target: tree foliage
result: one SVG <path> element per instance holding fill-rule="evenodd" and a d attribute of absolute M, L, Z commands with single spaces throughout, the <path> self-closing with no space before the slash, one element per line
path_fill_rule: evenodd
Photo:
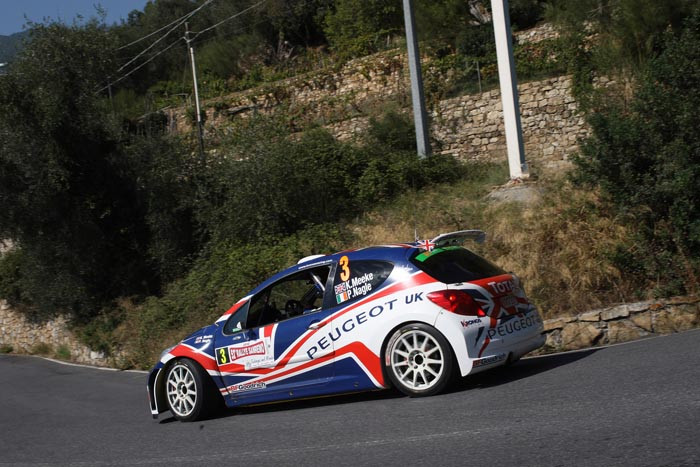
<path fill-rule="evenodd" d="M 24 303 L 43 314 L 65 310 L 86 321 L 118 297 L 158 295 L 167 284 L 187 274 L 193 262 L 225 241 L 254 242 L 263 237 L 290 235 L 308 226 L 346 219 L 405 190 L 458 175 L 456 163 L 447 157 L 420 161 L 412 149 L 411 121 L 394 114 L 373 122 L 365 144 L 341 143 L 319 128 L 294 137 L 281 121 L 256 116 L 225 139 L 220 152 L 201 160 L 187 141 L 165 136 L 156 114 L 134 126 L 121 127 L 106 100 L 97 93 L 104 79 L 115 71 L 115 39 L 109 30 L 95 21 L 82 26 L 36 25 L 31 29 L 32 40 L 8 75 L 0 79 L 0 136 L 0 239 L 13 239 L 19 249 L 5 257 L 0 268 L 0 294 L 13 301 Z"/>
<path fill-rule="evenodd" d="M 376 204 L 387 200 L 403 190 L 420 187 L 440 179 L 449 180 L 459 175 L 456 162 L 450 157 L 433 156 L 429 161 L 418 159 L 414 148 L 412 122 L 396 114 L 390 113 L 384 117 L 373 122 L 362 146 L 339 142 L 323 129 L 312 129 L 293 139 L 280 121 L 264 117 L 257 117 L 239 127 L 223 144 L 225 155 L 209 162 L 205 195 L 199 203 L 198 217 L 217 242 L 230 236 L 245 241 L 252 241 L 263 236 L 290 234 L 308 225 L 332 222 L 351 217 Z"/>
<path fill-rule="evenodd" d="M 143 232 L 132 219 L 141 215 L 135 207 L 135 187 L 129 175 L 129 166 L 117 151 L 118 135 L 113 132 L 94 93 L 101 80 L 112 71 L 113 39 L 103 27 L 92 21 L 84 27 L 57 25 L 34 25 L 31 31 L 31 41 L 9 73 L 0 80 L 0 100 L 3 110 L 0 120 L 0 187 L 1 192 L 0 235 L 17 241 L 22 249 L 25 285 L 34 303 L 41 307 L 55 306 L 80 309 L 94 305 L 103 295 L 128 292 L 127 284 L 136 277 L 143 277 L 135 255 L 143 240 Z M 103 269 L 104 264 L 114 265 L 109 272 Z"/>
<path fill-rule="evenodd" d="M 700 138 L 697 130 L 700 120 L 697 110 L 700 104 L 700 10 L 686 22 L 682 33 L 677 37 L 669 30 L 660 45 L 663 50 L 658 57 L 652 59 L 642 74 L 630 106 L 611 104 L 589 117 L 594 135 L 583 145 L 581 155 L 578 159 L 579 180 L 600 185 L 623 214 L 640 229 L 638 243 L 618 252 L 618 259 L 628 269 L 656 284 L 663 293 L 697 292 L 700 269 L 700 168 Z"/>
<path fill-rule="evenodd" d="M 343 57 L 350 58 L 365 55 L 379 51 L 386 47 L 387 42 L 391 44 L 391 38 L 399 33 L 402 29 L 403 23 L 402 8 L 400 2 L 392 0 L 335 0 L 333 10 L 325 17 L 325 34 L 334 50 Z"/>
<path fill-rule="evenodd" d="M 579 59 L 585 58 L 586 65 L 606 74 L 624 72 L 633 74 L 642 68 L 649 59 L 657 55 L 661 50 L 663 34 L 669 29 L 676 31 L 680 29 L 683 19 L 689 16 L 697 2 L 693 0 L 668 0 L 661 2 L 653 0 L 592 0 L 570 1 L 557 0 L 548 5 L 546 16 L 557 24 L 574 40 L 570 47 L 585 49 L 588 53 L 578 55 Z"/>
<path fill-rule="evenodd" d="M 114 72 L 115 39 L 106 28 L 94 21 L 82 26 L 67 26 L 55 23 L 32 25 L 30 42 L 7 75 L 0 78 L 0 136 L 0 238 L 14 240 L 21 250 L 14 259 L 14 276 L 23 292 L 21 297 L 41 312 L 72 311 L 79 317 L 88 317 L 115 296 L 158 292 L 162 279 L 183 271 L 180 257 L 193 251 L 187 210 L 180 201 L 186 198 L 187 172 L 167 161 L 179 153 L 158 134 L 152 134 L 150 141 L 136 140 L 122 133 L 96 92 L 106 76 Z"/>

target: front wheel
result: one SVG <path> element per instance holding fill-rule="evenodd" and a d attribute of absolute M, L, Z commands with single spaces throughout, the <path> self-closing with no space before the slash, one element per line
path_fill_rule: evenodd
<path fill-rule="evenodd" d="M 394 385 L 403 393 L 412 397 L 429 396 L 441 392 L 449 383 L 452 378 L 454 362 L 452 351 L 446 339 L 434 328 L 425 324 L 416 323 L 405 325 L 397 330 L 390 339 L 386 347 L 384 360 L 388 375 Z"/>
<path fill-rule="evenodd" d="M 168 371 L 166 378 L 166 392 L 168 407 L 176 419 L 186 422 L 198 420 L 210 414 L 216 405 L 218 394 L 214 393 L 213 382 L 200 366 L 188 359 L 180 359 Z"/>

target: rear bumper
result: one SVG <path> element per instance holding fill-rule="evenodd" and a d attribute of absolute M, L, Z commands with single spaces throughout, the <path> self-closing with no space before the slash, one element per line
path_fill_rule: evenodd
<path fill-rule="evenodd" d="M 496 320 L 485 317 L 480 318 L 476 317 L 471 318 L 448 313 L 441 313 L 436 322 L 436 327 L 447 337 L 451 344 L 459 366 L 460 374 L 464 376 L 498 366 L 521 357 L 527 353 L 544 345 L 543 323 L 536 309 L 532 306 L 527 312 L 509 316 Z"/>

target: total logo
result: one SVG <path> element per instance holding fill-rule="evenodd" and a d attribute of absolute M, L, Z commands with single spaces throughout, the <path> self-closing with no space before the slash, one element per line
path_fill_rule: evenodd
<path fill-rule="evenodd" d="M 513 292 L 516 288 L 516 284 L 514 280 L 506 280 L 501 282 L 490 281 L 487 285 L 492 288 L 495 292 L 500 293 Z"/>

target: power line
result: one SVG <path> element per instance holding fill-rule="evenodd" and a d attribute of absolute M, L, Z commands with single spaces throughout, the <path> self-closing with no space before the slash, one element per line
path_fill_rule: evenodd
<path fill-rule="evenodd" d="M 202 46 L 210 43 L 233 34 L 238 34 L 245 31 L 249 30 L 266 22 L 268 20 L 264 19 L 253 23 L 246 24 L 238 28 L 226 32 L 227 33 L 200 39 L 195 42 L 195 39 L 191 39 L 191 42 Z"/>
<path fill-rule="evenodd" d="M 178 38 L 173 42 L 166 47 L 150 57 L 150 58 L 115 80 L 108 83 L 108 84 L 96 91 L 97 94 L 107 89 L 121 81 L 135 72 L 153 60 L 157 57 L 171 48 L 176 44 L 184 38 Z"/>
<path fill-rule="evenodd" d="M 242 15 L 251 10 L 261 5 L 267 1 L 265 0 L 261 0 L 255 4 L 219 22 L 196 33 L 192 39 L 195 40 L 199 35 L 204 33 L 215 28 L 228 21 Z"/>
<path fill-rule="evenodd" d="M 183 17 L 181 17 L 164 26 L 159 29 L 148 34 L 127 44 L 117 48 L 117 51 L 122 50 L 140 42 L 158 33 L 171 26 L 179 21 L 181 21 Z"/>
<path fill-rule="evenodd" d="M 118 73 L 123 70 L 142 56 L 169 35 L 176 29 L 185 23 L 189 18 L 214 1 L 215 0 L 206 0 L 203 4 L 177 20 L 174 21 L 154 32 L 138 40 L 119 48 L 118 50 L 122 49 L 153 35 L 174 24 L 174 26 L 150 45 L 128 61 L 117 70 Z M 179 38 L 152 56 L 147 60 L 98 90 L 97 93 L 101 92 L 126 78 L 171 48 L 183 38 Z M 219 22 L 196 33 L 193 37 L 189 38 L 189 43 L 193 42 L 200 35 L 211 30 L 216 28 L 222 24 L 244 14 L 253 9 L 258 7 L 263 4 L 267 0 L 261 0 L 255 4 L 220 21 Z M 240 29 L 245 29 L 251 25 L 247 25 Z"/>
<path fill-rule="evenodd" d="M 117 50 L 121 50 L 127 48 L 148 38 L 156 34 L 178 22 L 184 19 L 188 19 L 192 14 L 196 13 L 197 10 L 206 5 L 202 5 L 202 6 L 195 10 L 177 19 L 155 31 L 152 32 L 144 36 L 118 48 Z"/>
<path fill-rule="evenodd" d="M 183 24 L 192 16 L 215 0 L 207 0 L 197 8 L 181 18 L 177 20 L 175 25 L 163 35 L 152 43 L 138 54 L 118 69 L 117 72 L 121 71 L 140 57 L 164 39 L 171 33 L 178 28 Z"/>

